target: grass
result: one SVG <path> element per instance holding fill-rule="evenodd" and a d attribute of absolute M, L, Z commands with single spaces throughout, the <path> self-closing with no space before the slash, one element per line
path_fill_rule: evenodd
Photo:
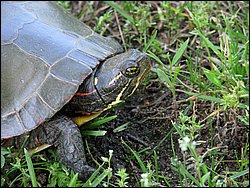
<path fill-rule="evenodd" d="M 94 21 L 95 23 L 94 31 L 105 35 L 118 19 L 122 30 L 115 26 L 116 32 L 122 36 L 118 39 L 125 49 L 136 47 L 148 54 L 155 61 L 151 72 L 157 75 L 157 79 L 165 85 L 165 91 L 170 90 L 172 94 L 172 98 L 176 113 L 176 119 L 172 120 L 173 130 L 163 139 L 169 139 L 172 148 L 171 169 L 178 178 L 178 182 L 172 182 L 170 178 L 159 169 L 158 158 L 156 150 L 151 151 L 153 161 L 144 161 L 141 157 L 142 153 L 148 152 L 152 148 L 143 148 L 138 152 L 124 141 L 121 142 L 131 153 L 127 161 L 135 161 L 141 171 L 135 179 L 132 184 L 140 187 L 155 186 L 199 186 L 203 187 L 245 186 L 249 186 L 249 145 L 248 140 L 237 140 L 243 144 L 241 150 L 237 150 L 222 142 L 218 144 L 215 139 L 218 134 L 218 124 L 230 125 L 232 130 L 239 129 L 249 126 L 249 21 L 249 2 L 173 2 L 163 1 L 155 4 L 130 1 L 124 2 L 106 2 L 100 5 L 112 7 Z M 123 168 L 113 172 L 111 160 L 113 151 L 110 151 L 108 156 L 102 158 L 103 162 L 87 182 L 80 181 L 76 174 L 57 162 L 57 157 L 53 150 L 49 149 L 51 153 L 51 159 L 49 163 L 40 153 L 30 156 L 24 151 L 25 155 L 14 157 L 10 149 L 1 148 L 1 176 L 1 186 L 12 186 L 17 184 L 25 186 L 40 186 L 36 174 L 44 170 L 49 174 L 47 186 L 106 186 L 119 187 L 131 185 L 132 178 L 127 169 Z M 97 129 L 106 122 L 116 117 L 111 117 L 94 122 L 94 130 L 85 131 L 84 134 L 101 136 L 107 132 Z M 80 20 L 86 15 L 93 15 L 98 7 L 92 2 L 86 5 L 89 9 L 83 8 L 78 16 Z M 233 159 L 226 159 L 225 149 L 233 151 Z M 124 130 L 128 124 L 124 123 L 113 132 L 119 132 Z M 70 8 L 68 2 L 59 1 L 64 8 Z M 186 99 L 177 99 L 180 93 L 188 95 Z M 203 138 L 201 132 L 205 129 L 208 137 Z M 174 136 L 178 136 L 178 143 L 174 143 Z M 16 174 L 20 174 L 11 179 L 7 178 Z M 9 165 L 7 170 L 2 167 Z M 164 144 L 163 140 L 158 145 Z M 206 105 L 203 109 L 199 107 Z"/>

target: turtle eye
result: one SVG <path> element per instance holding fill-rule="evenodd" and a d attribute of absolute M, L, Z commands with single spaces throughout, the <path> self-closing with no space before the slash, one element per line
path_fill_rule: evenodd
<path fill-rule="evenodd" d="M 138 75 L 139 73 L 139 67 L 135 66 L 131 67 L 129 67 L 125 70 L 125 74 L 129 77 L 133 77 Z"/>
<path fill-rule="evenodd" d="M 140 71 L 140 70 L 136 62 L 130 61 L 128 62 L 126 62 L 123 67 L 123 71 L 122 71 L 125 76 L 130 77 L 134 77 L 138 75 Z"/>

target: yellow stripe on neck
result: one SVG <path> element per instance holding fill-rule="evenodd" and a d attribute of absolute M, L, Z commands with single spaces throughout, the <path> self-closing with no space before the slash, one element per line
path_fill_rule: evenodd
<path fill-rule="evenodd" d="M 99 112 L 92 113 L 89 115 L 79 116 L 72 118 L 73 121 L 79 126 L 80 126 L 89 121 L 95 118 L 101 114 L 103 112 L 109 109 L 113 106 L 121 102 L 122 102 L 121 98 L 123 94 L 128 87 L 131 82 L 129 81 L 128 81 L 124 88 L 121 91 L 117 96 L 115 100 L 108 105 L 107 108 L 106 108 Z M 132 95 L 134 91 L 135 91 L 139 84 L 140 78 L 140 76 L 137 80 L 136 86 L 135 86 L 130 94 L 131 95 Z M 122 74 L 118 74 L 118 76 L 113 79 L 109 84 L 113 84 L 111 83 L 113 82 L 119 78 Z M 95 80 L 96 82 L 98 81 L 96 80 Z"/>
<path fill-rule="evenodd" d="M 128 82 L 118 95 L 115 100 L 116 101 L 114 101 L 108 105 L 108 106 L 105 110 L 110 108 L 115 105 L 123 101 L 121 99 L 123 92 L 124 94 L 124 92 L 128 87 L 130 83 L 130 81 L 128 81 Z"/>
<path fill-rule="evenodd" d="M 112 84 L 122 76 L 122 75 L 121 71 L 115 78 L 114 76 L 114 79 L 109 82 L 109 86 L 110 85 Z"/>

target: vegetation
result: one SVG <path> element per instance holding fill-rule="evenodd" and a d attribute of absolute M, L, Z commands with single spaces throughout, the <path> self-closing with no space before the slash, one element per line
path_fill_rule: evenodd
<path fill-rule="evenodd" d="M 190 1 L 180 2 L 161 1 L 157 2 L 138 2 L 134 1 L 114 2 L 89 2 L 84 4 L 76 2 L 60 1 L 59 4 L 72 11 L 80 20 L 85 22 L 97 32 L 105 36 L 112 35 L 123 45 L 124 49 L 138 48 L 148 54 L 153 60 L 152 77 L 147 78 L 144 84 L 155 76 L 164 86 L 162 93 L 171 91 L 175 118 L 171 120 L 172 128 L 155 148 L 144 148 L 140 151 L 136 150 L 122 139 L 121 143 L 132 153 L 127 163 L 133 158 L 141 170 L 133 180 L 125 167 L 114 171 L 111 162 L 113 151 L 109 150 L 109 155 L 102 157 L 102 163 L 96 171 L 85 183 L 79 180 L 76 174 L 58 162 L 57 156 L 53 149 L 46 150 L 50 153 L 50 159 L 45 158 L 42 152 L 30 156 L 28 152 L 20 152 L 19 156 L 14 156 L 11 148 L 1 148 L 1 186 L 41 186 L 39 182 L 47 182 L 44 186 L 110 186 L 114 187 L 139 186 L 143 187 L 160 186 L 199 186 L 206 187 L 245 186 L 249 186 L 249 132 L 248 128 L 249 124 L 249 2 L 240 2 L 230 1 L 224 2 L 210 1 L 194 2 Z M 174 182 L 159 167 L 158 163 L 159 157 L 156 149 L 167 139 L 171 140 L 170 144 L 172 149 L 171 168 L 179 182 Z M 107 121 L 111 121 L 117 116 L 111 116 L 94 122 L 94 132 L 87 130 L 83 134 L 102 136 L 107 132 L 101 130 Z M 151 152 L 153 161 L 146 161 L 140 158 L 140 154 L 145 152 Z M 126 123 L 117 128 L 116 132 L 122 132 L 126 127 Z M 179 94 L 186 94 L 186 98 L 180 100 Z M 225 158 L 225 152 L 230 153 L 231 159 Z M 178 143 L 174 142 L 174 136 L 178 136 Z M 219 139 L 219 134 L 224 134 L 223 140 Z"/>

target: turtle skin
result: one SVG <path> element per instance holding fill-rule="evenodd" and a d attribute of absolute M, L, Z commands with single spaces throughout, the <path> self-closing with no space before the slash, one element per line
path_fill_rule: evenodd
<path fill-rule="evenodd" d="M 71 119 L 66 116 L 61 114 L 57 114 L 36 129 L 31 132 L 29 140 L 27 147 L 30 148 L 34 148 L 44 144 L 52 145 L 56 148 L 60 161 L 68 167 L 72 169 L 77 173 L 79 178 L 83 179 L 87 179 L 96 169 L 87 165 L 85 155 L 84 146 L 81 133 L 77 125 Z"/>

